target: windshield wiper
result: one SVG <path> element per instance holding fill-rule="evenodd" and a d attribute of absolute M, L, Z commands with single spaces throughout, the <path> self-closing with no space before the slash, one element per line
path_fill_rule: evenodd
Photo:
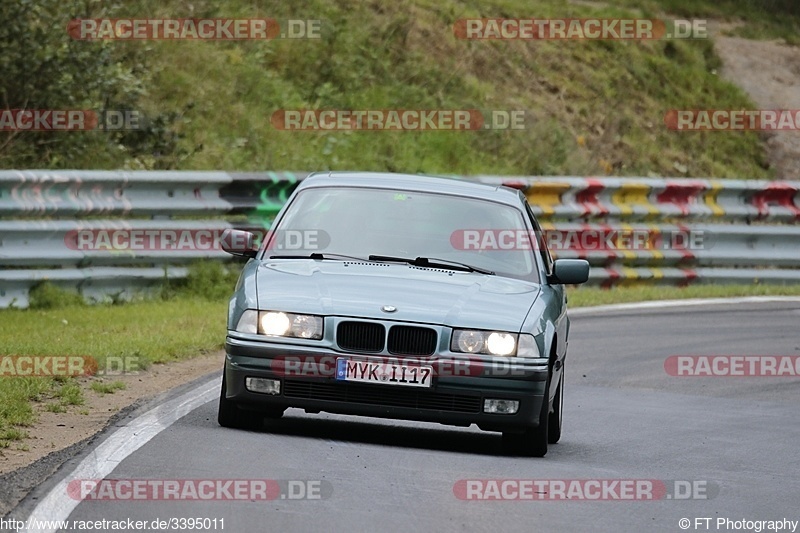
<path fill-rule="evenodd" d="M 369 261 L 390 262 L 404 262 L 415 266 L 435 268 L 441 268 L 469 272 L 475 272 L 487 275 L 495 275 L 495 272 L 456 261 L 446 259 L 422 257 L 411 258 L 377 255 L 369 255 Z"/>
<path fill-rule="evenodd" d="M 362 258 L 342 254 L 328 253 L 323 254 L 321 253 L 310 253 L 312 254 L 300 255 L 272 255 L 268 257 L 271 259 L 275 258 L 288 259 L 306 259 L 321 260 L 339 258 L 350 259 L 360 261 L 368 261 Z"/>

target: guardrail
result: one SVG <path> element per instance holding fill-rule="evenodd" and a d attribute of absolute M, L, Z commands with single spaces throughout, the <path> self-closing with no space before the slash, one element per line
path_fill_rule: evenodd
<path fill-rule="evenodd" d="M 265 229 L 307 172 L 240 173 L 177 171 L 34 171 L 0 171 L 0 307 L 27 306 L 29 289 L 44 280 L 79 289 L 88 298 L 128 298 L 164 280 L 185 277 L 187 263 L 200 259 L 229 260 L 217 242 L 225 228 Z M 593 266 L 589 283 L 604 286 L 633 283 L 689 284 L 734 282 L 793 283 L 800 281 L 800 182 L 636 178 L 528 177 L 473 176 L 465 179 L 518 188 L 527 196 L 545 231 L 545 235 L 556 257 L 585 257 Z M 78 240 L 82 234 L 106 231 L 109 236 L 119 228 L 147 239 L 148 231 L 174 232 L 178 235 L 190 234 L 209 245 L 135 251 L 115 250 L 112 242 L 107 249 L 84 249 Z"/>
<path fill-rule="evenodd" d="M 798 193 L 800 182 L 776 182 L 749 180 L 737 180 L 646 178 L 523 177 L 474 176 L 482 182 L 518 188 L 524 192 L 533 206 L 536 214 L 543 219 L 596 221 L 709 221 L 735 223 L 748 223 L 759 221 L 794 223 L 800 220 Z"/>

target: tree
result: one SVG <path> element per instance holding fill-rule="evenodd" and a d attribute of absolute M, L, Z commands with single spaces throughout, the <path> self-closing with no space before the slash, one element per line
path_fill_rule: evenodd
<path fill-rule="evenodd" d="M 68 21 L 77 18 L 111 18 L 122 4 L 114 1 L 58 0 L 1 0 L 0 5 L 0 87 L 0 110 L 93 110 L 101 117 L 104 110 L 137 110 L 137 104 L 145 91 L 147 73 L 138 60 L 143 48 L 116 41 L 90 41 L 73 39 L 67 32 Z M 8 131 L 0 131 L 0 167 L 9 168 L 112 168 L 121 166 L 129 160 L 146 154 L 147 150 L 157 150 L 156 159 L 150 158 L 150 165 L 159 168 L 172 167 L 177 149 L 177 137 L 170 127 L 178 115 L 173 111 L 143 121 L 144 126 L 138 131 Z"/>

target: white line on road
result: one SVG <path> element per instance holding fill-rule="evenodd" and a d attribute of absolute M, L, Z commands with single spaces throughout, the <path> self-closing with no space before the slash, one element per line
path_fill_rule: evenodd
<path fill-rule="evenodd" d="M 202 405 L 214 399 L 218 394 L 221 383 L 221 376 L 202 383 L 192 390 L 143 414 L 117 430 L 81 461 L 73 471 L 60 480 L 35 508 L 29 517 L 28 524 L 36 520 L 43 522 L 54 522 L 67 520 L 80 501 L 69 496 L 67 490 L 70 479 L 102 479 L 109 475 L 122 461 L 176 421 Z M 41 532 L 54 533 L 56 529 L 24 529 L 25 532 Z"/>

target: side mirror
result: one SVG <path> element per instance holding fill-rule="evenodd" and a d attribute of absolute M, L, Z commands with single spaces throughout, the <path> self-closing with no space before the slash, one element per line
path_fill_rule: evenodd
<path fill-rule="evenodd" d="M 226 252 L 234 256 L 247 257 L 254 258 L 258 251 L 254 246 L 254 234 L 247 231 L 232 229 L 227 229 L 222 233 L 221 243 L 222 249 Z"/>
<path fill-rule="evenodd" d="M 588 261 L 579 259 L 559 259 L 554 261 L 553 273 L 548 282 L 560 284 L 568 284 L 572 285 L 585 283 L 588 279 L 590 267 Z"/>

